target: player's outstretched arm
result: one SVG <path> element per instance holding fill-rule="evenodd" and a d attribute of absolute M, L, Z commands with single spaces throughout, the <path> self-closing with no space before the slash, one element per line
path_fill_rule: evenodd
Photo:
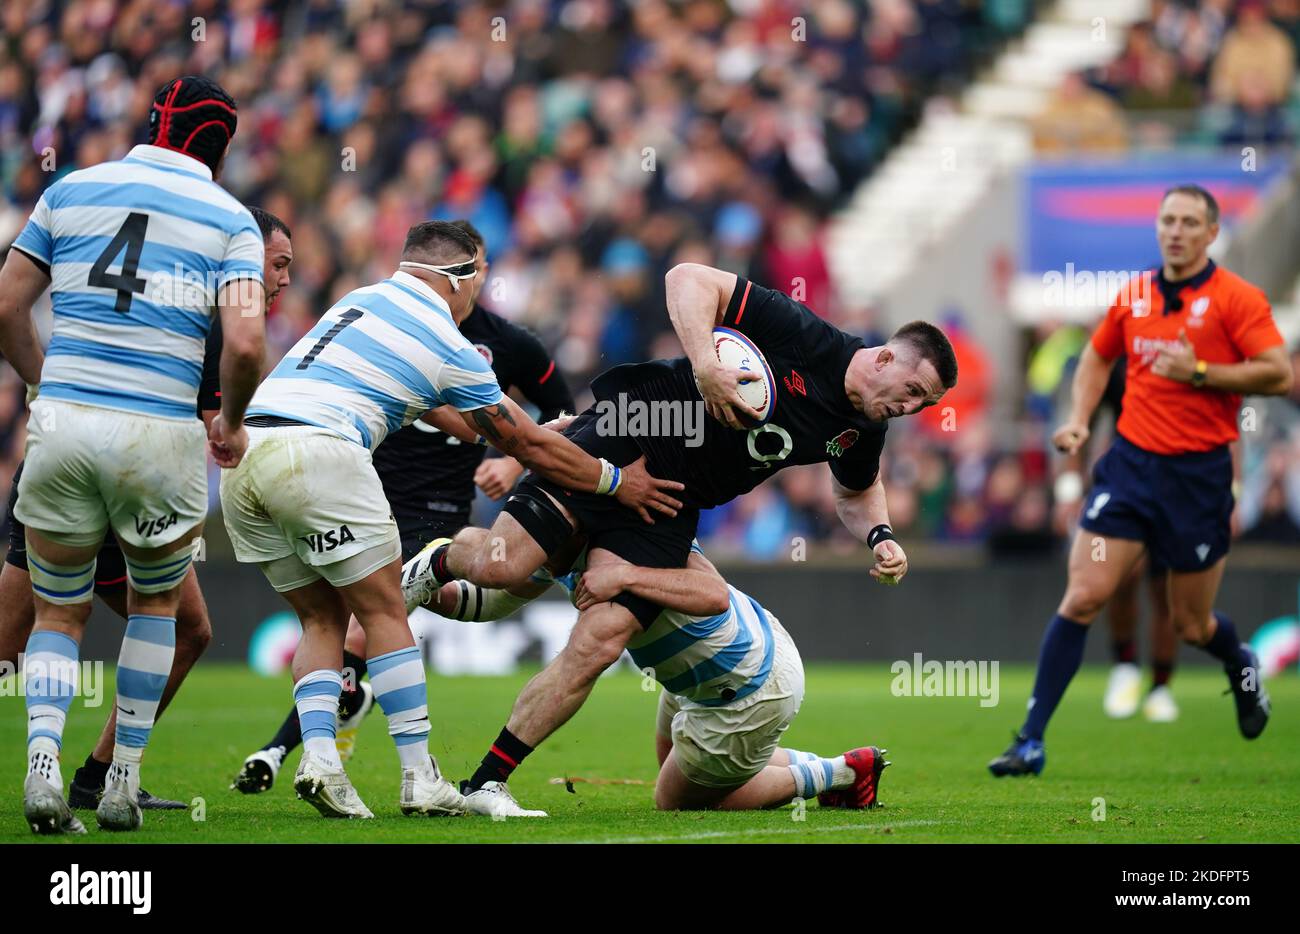
<path fill-rule="evenodd" d="M 30 387 L 37 385 L 40 379 L 44 356 L 31 314 L 32 307 L 51 282 L 48 272 L 40 268 L 34 260 L 18 249 L 11 249 L 0 273 L 0 353 Z"/>
<path fill-rule="evenodd" d="M 1090 433 L 1089 424 L 1106 388 L 1114 360 L 1103 357 L 1089 340 L 1085 345 L 1075 372 L 1072 388 L 1070 414 L 1065 424 L 1058 428 L 1052 439 L 1058 450 L 1072 455 L 1078 452 L 1086 442 Z"/>
<path fill-rule="evenodd" d="M 857 491 L 844 486 L 832 477 L 837 511 L 842 523 L 860 540 L 872 547 L 876 563 L 869 573 L 881 583 L 898 584 L 908 571 L 908 561 L 905 553 L 897 541 L 892 538 L 885 489 L 883 482 L 883 472 L 878 472 L 876 478 L 866 490 Z"/>
<path fill-rule="evenodd" d="M 611 599 L 619 593 L 627 591 L 667 608 L 693 616 L 711 616 L 726 612 L 730 603 L 730 592 L 725 581 L 707 558 L 697 552 L 691 552 L 686 568 L 647 568 L 634 565 L 620 559 L 600 563 L 585 571 L 575 592 L 575 605 L 580 610 Z"/>
<path fill-rule="evenodd" d="M 615 468 L 585 452 L 563 435 L 540 427 L 507 396 L 500 402 L 461 413 L 466 423 L 484 437 L 493 447 L 515 458 L 542 476 L 564 487 L 578 491 L 613 495 L 622 504 L 637 511 L 645 521 L 652 522 L 648 509 L 674 517 L 683 504 L 669 493 L 683 489 L 682 483 L 656 479 L 645 471 L 643 458 L 621 469 Z"/>

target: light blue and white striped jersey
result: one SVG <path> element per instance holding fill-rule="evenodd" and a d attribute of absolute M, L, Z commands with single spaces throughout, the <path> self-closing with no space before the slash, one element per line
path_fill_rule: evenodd
<path fill-rule="evenodd" d="M 151 145 L 139 145 L 123 159 L 72 172 L 45 191 L 13 246 L 50 269 L 53 329 L 41 376 L 41 397 L 182 420 L 194 419 L 205 345 L 220 288 L 239 277 L 262 281 L 265 244 L 250 211 L 213 181 L 209 167 L 188 156 Z"/>
<path fill-rule="evenodd" d="M 412 422 L 427 409 L 448 403 L 462 412 L 501 402 L 502 394 L 493 370 L 476 348 L 460 333 L 445 302 L 433 289 L 416 277 L 397 270 L 389 279 L 351 292 L 338 301 L 286 355 L 258 387 L 247 414 L 279 416 L 324 428 L 373 451 L 388 434 Z"/>
<path fill-rule="evenodd" d="M 651 672 L 665 690 L 704 706 L 721 706 L 739 701 L 763 686 L 771 671 L 775 647 L 769 615 L 756 600 L 729 584 L 730 604 L 726 612 L 710 617 L 698 617 L 665 608 L 646 630 L 629 641 L 627 648 L 638 669 Z M 572 598 L 587 559 L 585 550 L 572 571 L 553 581 L 561 585 Z M 544 570 L 533 576 L 537 581 L 550 579 Z M 696 543 L 691 550 L 703 554 Z"/>

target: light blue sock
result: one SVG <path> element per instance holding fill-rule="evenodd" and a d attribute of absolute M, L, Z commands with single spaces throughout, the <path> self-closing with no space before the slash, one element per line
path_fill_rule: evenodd
<path fill-rule="evenodd" d="M 337 711 L 343 684 L 341 671 L 328 669 L 320 669 L 309 673 L 294 685 L 294 698 L 299 717 L 302 739 L 305 750 L 332 768 L 341 769 L 342 765 L 336 746 Z"/>
<path fill-rule="evenodd" d="M 79 663 L 79 644 L 72 637 L 57 631 L 42 630 L 33 632 L 27 643 L 23 660 L 26 709 L 28 716 L 28 773 L 37 772 L 61 790 L 62 782 L 58 761 L 67 714 L 78 687 Z"/>
<path fill-rule="evenodd" d="M 159 704 L 171 670 L 175 648 L 175 617 L 133 614 L 129 617 L 119 656 L 117 672 L 117 716 L 113 762 L 107 781 L 111 784 L 117 776 L 123 776 L 131 783 L 138 783 L 138 770 L 156 718 Z"/>
<path fill-rule="evenodd" d="M 427 707 L 427 691 L 423 664 L 418 648 L 413 646 L 368 659 L 367 666 L 372 686 L 378 703 L 388 719 L 390 732 L 396 744 L 402 769 L 422 767 L 428 762 L 428 739 L 430 731 Z"/>

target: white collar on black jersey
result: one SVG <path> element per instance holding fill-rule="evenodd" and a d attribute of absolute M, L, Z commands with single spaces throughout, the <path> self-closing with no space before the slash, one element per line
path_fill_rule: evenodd
<path fill-rule="evenodd" d="M 133 147 L 127 155 L 127 159 L 136 159 L 175 168 L 212 181 L 212 170 L 204 163 L 188 155 L 172 150 L 148 144 L 141 144 Z"/>
<path fill-rule="evenodd" d="M 401 284 L 418 292 L 421 296 L 425 297 L 448 315 L 448 317 L 453 317 L 446 301 L 424 281 L 408 273 L 398 270 L 390 277 L 393 281 Z"/>

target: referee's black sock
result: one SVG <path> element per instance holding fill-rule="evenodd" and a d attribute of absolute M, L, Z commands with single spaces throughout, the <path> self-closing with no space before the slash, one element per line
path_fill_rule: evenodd
<path fill-rule="evenodd" d="M 1137 664 L 1137 651 L 1136 640 L 1130 637 L 1125 639 L 1113 639 L 1112 644 L 1112 656 L 1114 664 Z"/>
<path fill-rule="evenodd" d="M 1240 677 L 1240 669 L 1246 665 L 1247 660 L 1233 622 L 1219 611 L 1213 613 L 1217 623 L 1215 632 L 1201 648 L 1222 662 L 1231 677 Z"/>
<path fill-rule="evenodd" d="M 353 716 L 361 707 L 364 699 L 364 695 L 360 687 L 361 681 L 367 671 L 366 660 L 344 649 L 343 657 L 345 677 L 344 682 L 345 687 L 340 696 L 339 709 L 341 718 L 347 718 Z"/>
<path fill-rule="evenodd" d="M 534 749 L 515 737 L 507 728 L 503 729 L 496 740 L 469 781 L 467 790 L 475 791 L 481 788 L 486 782 L 495 781 L 505 782 L 513 772 Z"/>

